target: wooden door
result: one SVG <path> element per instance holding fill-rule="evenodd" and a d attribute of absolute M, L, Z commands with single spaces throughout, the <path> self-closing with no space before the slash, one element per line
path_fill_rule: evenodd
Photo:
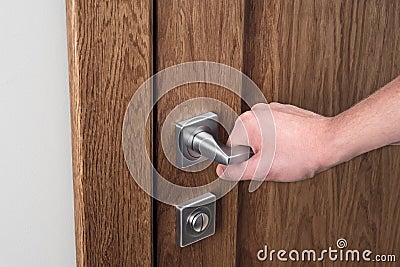
<path fill-rule="evenodd" d="M 250 1 L 246 7 L 245 51 L 244 70 L 260 87 L 269 100 L 292 104 L 328 116 L 335 115 L 347 109 L 396 77 L 400 74 L 400 3 L 392 1 Z M 238 245 L 238 264 L 242 266 L 256 266 L 261 264 L 253 254 L 265 245 L 272 248 L 301 249 L 336 247 L 337 239 L 346 238 L 349 248 L 368 249 L 378 252 L 400 254 L 400 199 L 399 195 L 400 183 L 400 151 L 398 147 L 386 147 L 362 156 L 318 175 L 313 179 L 291 184 L 266 183 L 252 195 L 246 192 L 246 183 L 239 185 Z M 281 266 L 276 261 L 273 266 Z M 341 262 L 336 262 L 336 266 L 341 266 Z M 354 263 L 358 266 L 366 263 Z"/>
<path fill-rule="evenodd" d="M 350 107 L 400 74 L 400 2 L 388 0 L 376 1 L 281 0 L 163 1 L 67 0 L 68 42 L 70 73 L 77 263 L 81 266 L 230 266 L 294 265 L 286 262 L 260 262 L 256 253 L 266 245 L 276 249 L 322 249 L 335 245 L 338 238 L 345 238 L 351 248 L 364 249 L 400 256 L 400 197 L 400 151 L 398 147 L 387 147 L 374 151 L 320 174 L 313 179 L 291 184 L 265 183 L 254 193 L 247 192 L 248 182 L 242 182 L 218 202 L 216 235 L 184 248 L 178 247 L 175 242 L 175 207 L 151 199 L 132 179 L 124 161 L 121 144 L 123 118 L 130 99 L 142 83 L 154 73 L 170 66 L 189 61 L 200 60 L 219 62 L 242 71 L 255 81 L 269 101 L 288 103 L 329 116 L 334 115 Z M 173 183 L 188 186 L 205 184 L 217 178 L 214 165 L 201 172 L 189 174 L 170 165 L 161 145 L 162 127 L 169 113 L 178 105 L 187 100 L 202 97 L 215 98 L 227 104 L 239 114 L 247 109 L 238 97 L 221 87 L 207 84 L 192 84 L 179 87 L 160 99 L 154 110 L 146 141 L 155 167 Z M 209 110 L 208 105 L 200 105 L 185 114 L 186 118 Z M 142 168 L 143 176 L 151 176 L 151 169 Z M 323 262 L 327 265 L 340 266 L 340 262 Z M 299 261 L 298 265 L 308 266 L 313 264 Z M 152 94 L 158 95 L 156 87 Z"/>

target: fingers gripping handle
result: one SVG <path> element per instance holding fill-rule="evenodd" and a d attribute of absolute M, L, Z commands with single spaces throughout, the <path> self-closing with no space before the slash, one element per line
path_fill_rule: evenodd
<path fill-rule="evenodd" d="M 205 131 L 201 131 L 193 136 L 192 140 L 191 149 L 197 153 L 207 158 L 224 165 L 228 165 L 237 164 L 246 161 L 251 158 L 254 154 L 251 147 L 241 145 L 232 147 L 227 146 L 218 141 L 214 139 L 213 135 Z"/>
<path fill-rule="evenodd" d="M 215 113 L 209 112 L 181 122 L 176 124 L 177 148 L 177 161 L 178 167 L 185 168 L 197 164 L 205 159 L 209 159 L 224 165 L 228 165 L 237 164 L 246 161 L 251 158 L 254 154 L 251 147 L 242 145 L 231 147 L 225 145 L 215 139 L 218 132 L 218 117 Z"/>

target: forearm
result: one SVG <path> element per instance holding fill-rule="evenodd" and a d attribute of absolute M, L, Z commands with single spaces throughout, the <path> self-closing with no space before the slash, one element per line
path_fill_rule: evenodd
<path fill-rule="evenodd" d="M 400 77 L 399 77 L 366 99 L 362 101 L 348 110 L 332 118 L 331 142 L 333 153 L 336 153 L 337 157 L 331 165 L 347 161 L 354 157 L 372 150 L 388 145 L 396 143 L 400 141 Z"/>

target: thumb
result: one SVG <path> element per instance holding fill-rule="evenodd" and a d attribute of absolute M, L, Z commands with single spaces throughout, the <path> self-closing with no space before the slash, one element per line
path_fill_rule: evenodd
<path fill-rule="evenodd" d="M 226 168 L 226 166 L 221 164 L 218 164 L 217 169 L 216 167 L 216 172 L 219 177 L 223 177 L 222 176 Z"/>
<path fill-rule="evenodd" d="M 227 166 L 219 164 L 217 167 L 216 171 L 219 177 L 223 179 L 234 181 L 243 180 L 251 180 L 258 166 L 259 160 L 259 156 L 255 154 L 250 160 L 243 162 L 239 164 L 231 165 Z"/>

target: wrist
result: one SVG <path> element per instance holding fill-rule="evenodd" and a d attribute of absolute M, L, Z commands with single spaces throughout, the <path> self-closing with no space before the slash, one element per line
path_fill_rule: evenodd
<path fill-rule="evenodd" d="M 349 144 L 347 139 L 344 133 L 341 128 L 341 118 L 336 116 L 337 117 L 326 117 L 321 128 L 320 138 L 321 142 L 319 145 L 320 147 L 320 163 L 319 161 L 320 167 L 319 171 L 325 170 L 347 161 L 351 159 L 352 157 L 349 152 Z"/>

